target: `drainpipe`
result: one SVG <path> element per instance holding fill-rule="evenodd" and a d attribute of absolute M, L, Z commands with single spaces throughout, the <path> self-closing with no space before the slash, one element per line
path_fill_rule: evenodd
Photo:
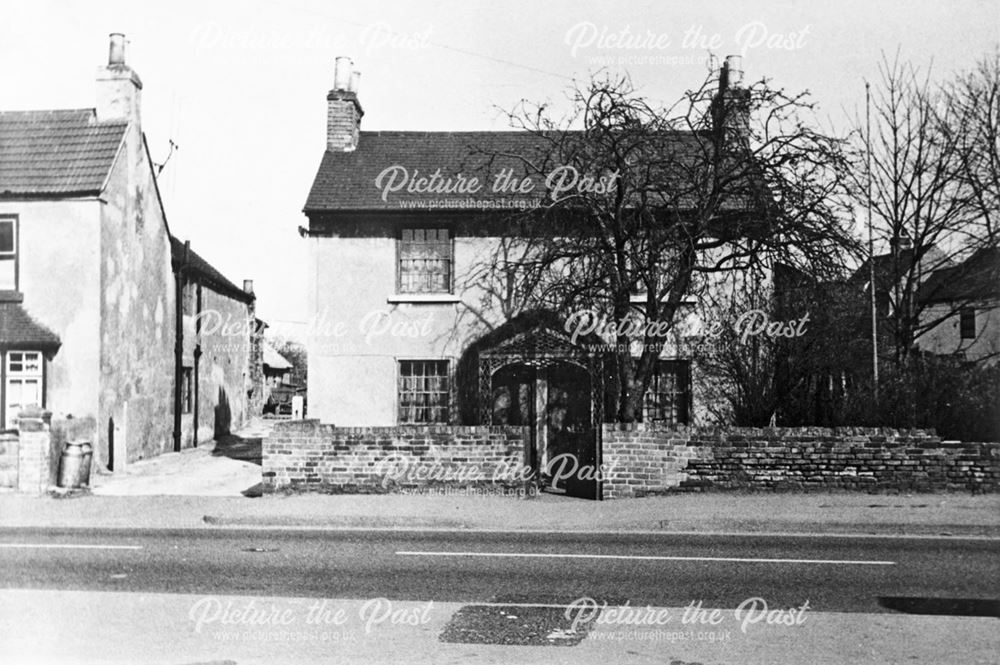
<path fill-rule="evenodd" d="M 184 276 L 189 258 L 190 244 L 188 240 L 185 244 L 182 264 L 178 266 L 175 275 L 175 342 L 174 359 L 175 363 L 174 372 L 174 425 L 173 432 L 174 452 L 181 452 L 182 420 L 182 388 L 183 374 L 182 370 L 183 352 L 183 300 Z"/>
<path fill-rule="evenodd" d="M 199 424 L 199 392 L 200 376 L 199 372 L 200 358 L 202 354 L 201 345 L 201 326 L 202 300 L 202 289 L 199 282 L 196 287 L 195 346 L 193 353 L 193 385 L 192 389 L 193 411 L 193 447 L 197 447 L 199 442 L 198 432 Z"/>

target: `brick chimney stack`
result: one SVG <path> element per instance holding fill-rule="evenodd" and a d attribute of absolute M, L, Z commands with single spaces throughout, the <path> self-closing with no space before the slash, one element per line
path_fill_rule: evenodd
<path fill-rule="evenodd" d="M 126 64 L 125 50 L 127 42 L 123 33 L 110 33 L 108 64 L 97 69 L 97 95 L 96 112 L 98 121 L 111 120 L 127 120 L 134 123 L 141 136 L 141 97 L 142 83 L 137 73 Z"/>
<path fill-rule="evenodd" d="M 353 62 L 349 57 L 340 56 L 335 59 L 334 87 L 327 95 L 328 104 L 327 125 L 327 150 L 339 152 L 349 152 L 355 150 L 358 144 L 361 119 L 364 113 L 357 96 L 360 73 L 353 68 Z"/>
<path fill-rule="evenodd" d="M 750 113 L 749 108 L 750 92 L 740 85 L 743 79 L 742 60 L 740 56 L 731 55 L 726 57 L 719 73 L 719 86 L 718 91 L 712 103 L 712 116 L 714 129 L 722 133 L 720 137 L 727 143 L 733 141 L 748 142 L 750 127 Z"/>

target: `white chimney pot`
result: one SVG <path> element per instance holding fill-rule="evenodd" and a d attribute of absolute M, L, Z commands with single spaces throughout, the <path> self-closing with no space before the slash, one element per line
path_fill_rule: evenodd
<path fill-rule="evenodd" d="M 742 57 L 737 55 L 730 55 L 725 58 L 725 62 L 729 72 L 729 81 L 730 85 L 737 85 L 742 82 L 743 76 Z"/>
<path fill-rule="evenodd" d="M 121 33 L 111 33 L 110 36 L 108 66 L 123 66 L 125 63 L 125 36 Z"/>
<path fill-rule="evenodd" d="M 350 85 L 353 68 L 353 62 L 350 57 L 340 56 L 335 59 L 334 86 L 334 90 L 343 91 L 347 91 Z"/>

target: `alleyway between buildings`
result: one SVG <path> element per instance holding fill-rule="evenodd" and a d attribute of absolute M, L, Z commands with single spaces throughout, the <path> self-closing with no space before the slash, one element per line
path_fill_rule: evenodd
<path fill-rule="evenodd" d="M 93 495 L 114 496 L 185 495 L 190 496 L 251 496 L 258 493 L 261 480 L 261 440 L 273 426 L 273 422 L 255 418 L 248 426 L 235 432 L 178 453 L 167 453 L 151 459 L 138 461 L 113 474 L 105 473 L 94 474 L 91 479 Z"/>

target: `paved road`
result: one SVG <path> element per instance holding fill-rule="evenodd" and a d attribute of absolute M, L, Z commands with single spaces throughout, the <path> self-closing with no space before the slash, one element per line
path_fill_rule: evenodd
<path fill-rule="evenodd" d="M 644 535 L 589 536 L 568 534 L 236 530 L 203 528 L 194 530 L 0 530 L 0 663 L 155 663 L 164 665 L 226 663 L 483 663 L 596 664 L 623 663 L 817 665 L 966 662 L 995 664 L 1000 542 L 992 540 Z M 708 611 L 689 619 L 685 609 L 697 601 L 719 614 L 717 623 Z M 748 598 L 764 599 L 768 612 L 758 603 L 739 612 Z M 595 605 L 574 602 L 593 598 Z"/>
<path fill-rule="evenodd" d="M 808 600 L 811 610 L 878 613 L 899 610 L 901 599 L 939 599 L 918 610 L 924 613 L 983 614 L 983 603 L 947 606 L 942 599 L 975 599 L 992 602 L 1000 597 L 1000 542 L 987 540 L 812 537 L 745 537 L 653 535 L 498 534 L 486 533 L 261 531 L 249 530 L 0 530 L 0 588 L 347 598 L 383 597 L 410 601 L 567 603 L 582 596 L 622 603 L 678 608 L 699 599 L 708 607 L 732 608 L 750 597 L 762 597 L 774 606 L 797 607 Z"/>

